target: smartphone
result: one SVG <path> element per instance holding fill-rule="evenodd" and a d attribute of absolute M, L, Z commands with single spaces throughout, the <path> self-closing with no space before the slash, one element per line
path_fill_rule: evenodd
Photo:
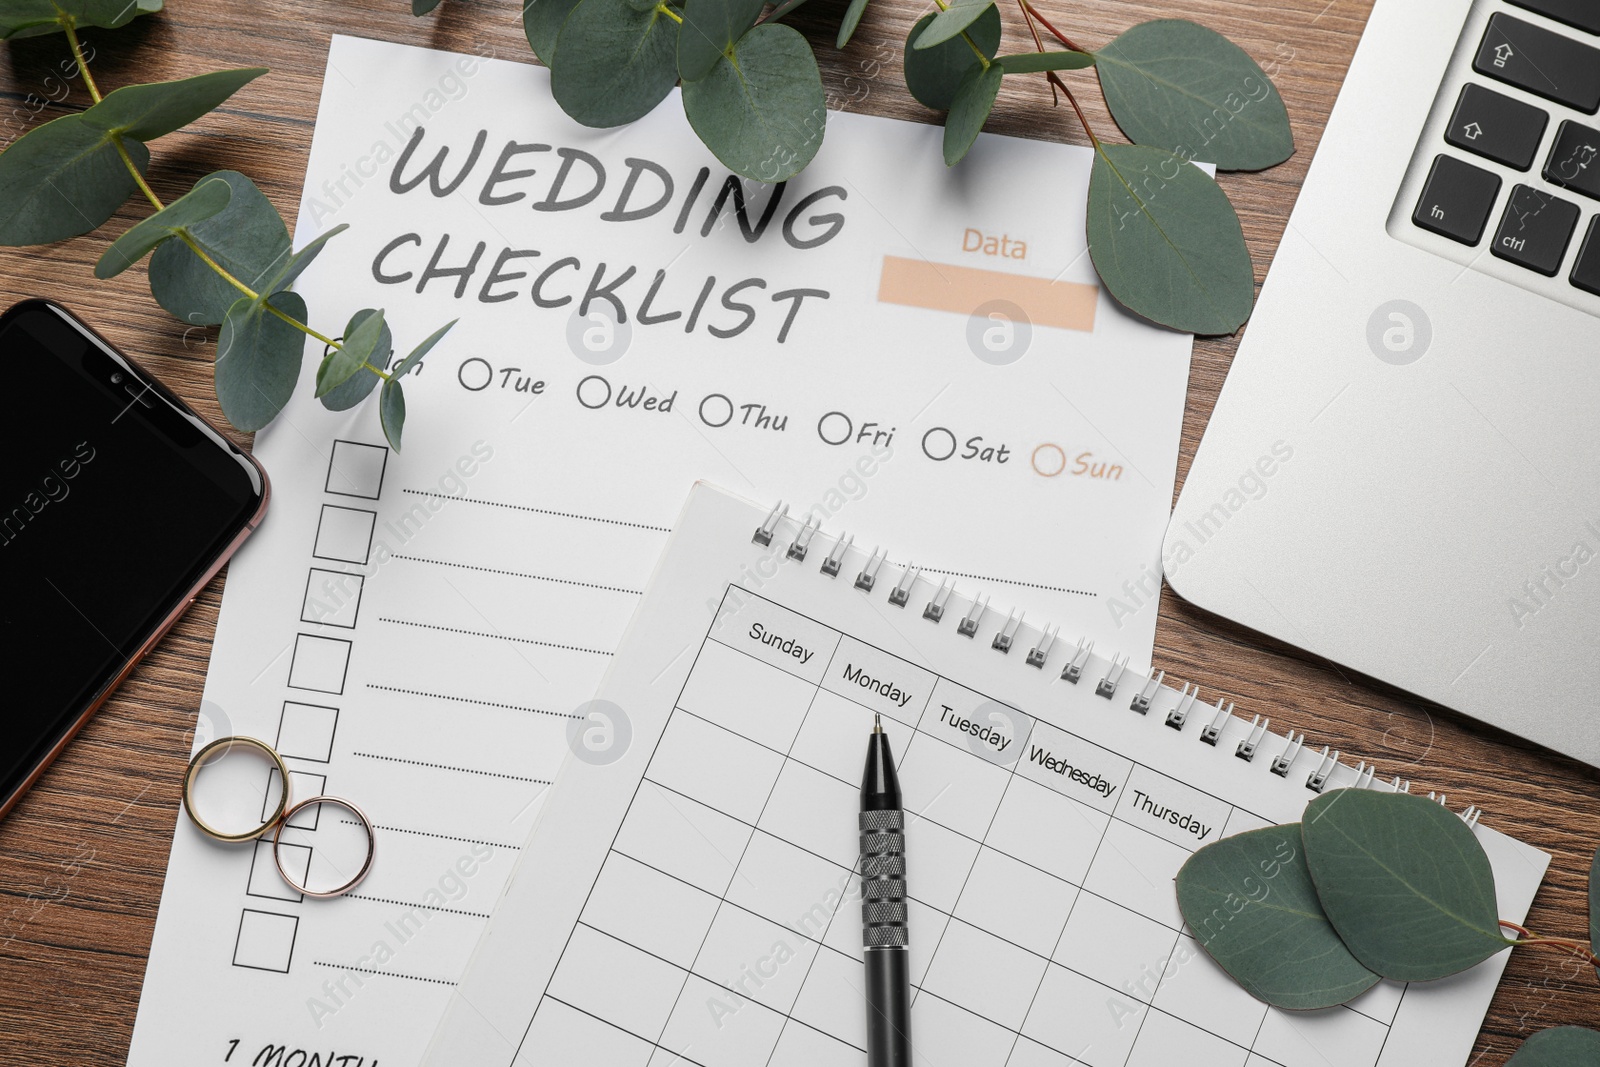
<path fill-rule="evenodd" d="M 265 517 L 269 482 L 261 466 L 141 368 L 59 304 L 27 299 L 0 315 L 0 375 L 10 401 L 0 424 L 0 666 L 0 818 L 7 813 Z"/>

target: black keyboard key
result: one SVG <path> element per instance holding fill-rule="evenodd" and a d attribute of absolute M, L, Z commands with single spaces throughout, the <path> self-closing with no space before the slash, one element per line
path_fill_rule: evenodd
<path fill-rule="evenodd" d="M 1497 175 L 1447 155 L 1440 155 L 1434 161 L 1421 196 L 1412 217 L 1414 225 L 1470 246 L 1478 243 L 1486 227 L 1501 185 L 1501 180 Z"/>
<path fill-rule="evenodd" d="M 1552 183 L 1600 200 L 1600 131 L 1569 121 L 1564 121 L 1560 127 L 1543 171 L 1544 178 Z"/>
<path fill-rule="evenodd" d="M 1514 187 L 1491 246 L 1494 255 L 1552 278 L 1559 269 L 1580 215 L 1577 205 L 1520 183 Z"/>
<path fill-rule="evenodd" d="M 1600 50 L 1561 34 L 1497 12 L 1492 16 L 1474 62 L 1474 69 L 1481 73 L 1590 114 L 1600 110 Z"/>
<path fill-rule="evenodd" d="M 1572 285 L 1593 294 L 1600 295 L 1600 216 L 1596 216 L 1592 221 L 1576 261 L 1570 280 Z"/>
<path fill-rule="evenodd" d="M 1600 4 L 1592 0 L 1510 0 L 1516 5 L 1593 34 L 1600 34 Z"/>
<path fill-rule="evenodd" d="M 1536 155 L 1548 121 L 1548 115 L 1541 109 L 1478 85 L 1469 83 L 1463 87 L 1446 133 L 1446 140 L 1453 145 L 1522 171 L 1529 170 Z"/>

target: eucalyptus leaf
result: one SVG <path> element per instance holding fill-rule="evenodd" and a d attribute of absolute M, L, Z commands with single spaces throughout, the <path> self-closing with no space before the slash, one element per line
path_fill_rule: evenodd
<path fill-rule="evenodd" d="M 270 423 L 290 399 L 298 378 L 305 340 L 305 333 L 270 312 L 263 301 L 242 297 L 229 308 L 218 339 L 215 372 L 216 391 L 225 417 L 240 431 L 253 432 Z M 306 319 L 306 304 L 298 294 L 283 291 L 268 298 L 271 306 L 302 323 Z"/>
<path fill-rule="evenodd" d="M 925 29 L 911 38 L 914 49 L 926 49 L 957 36 L 980 17 L 986 9 L 994 6 L 994 0 L 956 0 L 945 9 L 937 13 Z"/>
<path fill-rule="evenodd" d="M 1176 877 L 1178 904 L 1186 924 L 1212 958 L 1250 994 L 1275 1007 L 1296 1010 L 1319 1009 L 1345 1003 L 1376 984 L 1380 977 L 1361 964 L 1347 949 L 1324 914 L 1304 858 L 1300 824 L 1286 824 L 1238 834 L 1203 847 L 1186 861 Z"/>
<path fill-rule="evenodd" d="M 392 345 L 381 309 L 364 309 L 353 316 L 345 331 L 342 343 L 328 354 L 319 366 L 316 378 L 315 397 L 323 398 L 336 388 L 345 384 L 360 371 L 382 344 Z M 367 375 L 375 380 L 377 376 Z"/>
<path fill-rule="evenodd" d="M 648 113 L 669 93 L 678 78 L 677 53 L 678 25 L 656 7 L 641 11 L 623 0 L 581 0 L 562 24 L 555 49 L 557 58 L 552 65 L 551 89 L 555 99 L 567 115 L 585 126 L 607 128 L 629 123 Z"/>
<path fill-rule="evenodd" d="M 289 232 L 278 212 L 248 177 L 235 171 L 220 171 L 206 177 L 226 181 L 231 191 L 229 202 L 219 214 L 189 227 L 190 235 L 213 260 L 251 289 L 259 292 L 290 256 Z M 196 326 L 218 325 L 241 294 L 181 242 L 167 242 L 157 248 L 148 268 L 150 290 L 161 306 L 180 321 Z"/>
<path fill-rule="evenodd" d="M 686 0 L 683 11 L 683 23 L 679 30 L 677 46 L 677 65 L 683 81 L 688 82 L 704 78 L 744 34 L 754 25 L 764 6 L 765 0 Z"/>
<path fill-rule="evenodd" d="M 80 113 L 56 118 L 24 134 L 0 155 L 0 245 L 29 245 L 53 242 L 92 231 L 111 217 L 137 187 L 112 141 Z M 138 140 L 124 139 L 124 149 L 141 174 L 146 170 L 150 154 Z"/>
<path fill-rule="evenodd" d="M 1580 1026 L 1558 1026 L 1535 1033 L 1525 1040 L 1504 1067 L 1600 1067 L 1600 1033 Z"/>
<path fill-rule="evenodd" d="M 70 16 L 74 27 L 119 28 L 137 16 L 161 10 L 163 0 L 38 0 L 7 0 L 0 8 L 0 40 L 18 38 L 60 32 L 64 29 L 63 16 Z"/>
<path fill-rule="evenodd" d="M 370 373 L 356 373 L 343 383 L 331 389 L 319 398 L 327 410 L 340 411 L 354 407 L 368 396 L 380 380 L 379 376 Z M 386 322 L 381 328 L 379 339 L 366 361 L 381 370 L 387 370 L 393 355 L 393 342 L 390 328 Z M 378 313 L 371 309 L 364 309 L 354 313 L 343 334 L 348 339 L 368 316 Z"/>
<path fill-rule="evenodd" d="M 991 112 L 1003 80 L 1004 72 L 998 64 L 990 63 L 987 67 L 975 66 L 969 68 L 958 85 L 945 122 L 943 140 L 943 156 L 947 166 L 954 165 L 967 154 Z"/>
<path fill-rule="evenodd" d="M 824 137 L 826 106 L 820 72 L 810 45 L 797 29 L 768 21 L 750 30 L 735 45 L 732 55 L 718 62 L 706 78 L 682 86 L 684 111 L 696 133 L 722 163 L 737 174 L 763 182 L 786 181 L 801 170 L 815 157 Z"/>
<path fill-rule="evenodd" d="M 387 440 L 396 453 L 400 452 L 406 412 L 406 405 L 402 386 L 398 377 L 394 377 L 384 382 L 380 392 L 379 411 L 381 426 Z"/>
<path fill-rule="evenodd" d="M 1170 328 L 1202 334 L 1229 334 L 1249 317 L 1254 297 L 1254 273 L 1236 213 L 1220 187 L 1197 167 L 1164 150 L 1142 146 L 1098 144 L 1090 180 L 1087 232 L 1092 261 L 1111 295 L 1134 312 Z"/>
<path fill-rule="evenodd" d="M 81 114 L 85 122 L 102 131 L 147 142 L 179 129 L 214 109 L 244 85 L 267 72 L 267 68 L 244 68 L 214 72 L 180 80 L 127 86 L 113 91 Z"/>
<path fill-rule="evenodd" d="M 308 268 L 320 253 L 327 242 L 350 227 L 348 223 L 342 223 L 320 234 L 290 256 L 266 287 L 266 292 L 273 293 L 286 289 Z"/>
<path fill-rule="evenodd" d="M 783 17 L 789 14 L 807 2 L 807 0 L 782 0 L 784 1 L 776 6 L 767 21 L 774 21 Z"/>
<path fill-rule="evenodd" d="M 1061 70 L 1081 69 L 1094 65 L 1096 59 L 1092 54 L 1072 51 L 1048 51 L 1002 56 L 998 61 L 1006 74 L 1019 74 Z"/>
<path fill-rule="evenodd" d="M 979 65 L 979 58 L 967 40 L 958 36 L 926 49 L 912 48 L 910 44 L 937 15 L 931 12 L 916 23 L 907 38 L 907 46 L 903 55 L 905 81 L 910 92 L 923 105 L 942 112 L 950 108 L 958 85 L 968 69 Z M 992 59 L 998 50 L 1002 29 L 998 9 L 991 5 L 967 28 L 967 34 L 987 59 Z"/>
<path fill-rule="evenodd" d="M 836 47 L 842 49 L 846 46 L 853 35 L 868 5 L 868 0 L 851 0 L 842 20 L 836 38 Z"/>
<path fill-rule="evenodd" d="M 1493 873 L 1487 856 L 1471 829 L 1442 805 L 1422 797 L 1363 789 L 1341 789 L 1316 797 L 1305 810 L 1303 830 L 1307 863 L 1328 919 L 1355 956 L 1379 975 L 1401 981 L 1426 981 L 1457 973 L 1513 944 L 1500 934 Z"/>
<path fill-rule="evenodd" d="M 578 0 L 525 0 L 523 7 L 523 25 L 525 34 L 534 53 L 547 67 L 553 67 L 557 38 L 563 24 L 573 8 L 577 6 Z"/>
<path fill-rule="evenodd" d="M 440 0 L 412 0 L 411 4 L 411 8 L 413 16 L 418 17 L 428 14 L 437 7 Z"/>
<path fill-rule="evenodd" d="M 1096 64 L 1107 104 L 1120 127 L 1134 143 L 1167 149 L 1188 158 L 1209 162 L 1224 170 L 1259 170 L 1284 162 L 1295 150 L 1285 105 L 1268 75 L 1242 49 L 1215 31 L 1186 20 L 1158 20 L 1133 26 L 1096 54 Z"/>
<path fill-rule="evenodd" d="M 392 376 L 395 381 L 404 377 L 418 367 L 424 357 L 456 324 L 460 320 L 456 319 L 435 331 L 409 353 L 396 368 Z"/>
<path fill-rule="evenodd" d="M 185 195 L 169 203 L 162 209 L 138 222 L 108 247 L 95 266 L 94 273 L 97 278 L 104 279 L 116 276 L 130 267 L 163 242 L 175 236 L 178 230 L 217 215 L 226 207 L 231 197 L 231 190 L 227 182 L 218 177 L 212 176 L 203 179 Z"/>

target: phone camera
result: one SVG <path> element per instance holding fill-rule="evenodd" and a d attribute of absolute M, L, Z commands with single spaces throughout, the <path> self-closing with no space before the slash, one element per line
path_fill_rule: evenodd
<path fill-rule="evenodd" d="M 121 384 L 124 380 L 124 375 L 120 372 L 114 372 L 111 376 L 110 380 L 113 385 Z"/>

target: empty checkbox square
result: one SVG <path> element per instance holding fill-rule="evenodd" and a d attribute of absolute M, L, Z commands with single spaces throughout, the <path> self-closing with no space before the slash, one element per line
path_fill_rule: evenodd
<path fill-rule="evenodd" d="M 290 769 L 289 806 L 308 799 L 325 795 L 326 789 L 326 775 Z M 322 809 L 320 804 L 304 809 L 287 822 L 288 826 L 309 830 L 316 830 Z M 267 794 L 263 805 L 262 820 L 269 818 L 280 794 L 280 776 L 274 767 L 270 772 Z"/>
<path fill-rule="evenodd" d="M 322 506 L 313 552 L 315 558 L 365 565 L 369 559 L 372 539 L 377 515 L 373 511 L 328 504 Z"/>
<path fill-rule="evenodd" d="M 376 500 L 380 497 L 389 449 L 383 446 L 343 440 L 335 440 L 325 487 L 327 493 Z"/>
<path fill-rule="evenodd" d="M 282 973 L 289 973 L 297 929 L 298 917 L 250 909 L 245 909 L 242 914 L 232 963 L 236 966 Z"/>
<path fill-rule="evenodd" d="M 269 841 L 259 840 L 255 842 L 252 866 L 246 892 L 251 896 L 297 903 L 303 901 L 303 894 L 288 884 L 280 874 L 273 856 L 273 844 Z M 311 846 L 284 842 L 279 847 L 280 855 L 290 877 L 302 885 L 306 884 L 311 854 Z"/>
<path fill-rule="evenodd" d="M 355 628 L 363 589 L 362 575 L 313 567 L 309 573 L 302 609 L 301 621 L 349 629 Z"/>
<path fill-rule="evenodd" d="M 339 712 L 338 708 L 287 701 L 283 705 L 275 746 L 280 755 L 290 758 L 326 763 L 331 760 L 331 753 Z"/>
<path fill-rule="evenodd" d="M 307 634 L 297 635 L 289 673 L 289 685 L 294 688 L 342 695 L 352 642 L 348 640 Z"/>

